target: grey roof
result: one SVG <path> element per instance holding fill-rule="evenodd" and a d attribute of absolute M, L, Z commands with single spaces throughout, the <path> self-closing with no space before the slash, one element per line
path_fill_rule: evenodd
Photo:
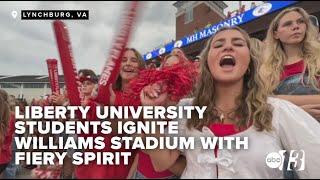
<path fill-rule="evenodd" d="M 48 83 L 49 81 L 48 76 L 46 75 L 30 75 L 12 76 L 8 76 L 0 75 L 0 83 Z M 63 75 L 59 75 L 59 82 L 62 83 L 64 82 L 64 78 Z"/>
<path fill-rule="evenodd" d="M 0 83 L 49 83 L 48 75 L 26 75 L 14 76 L 10 76 L 0 75 Z M 64 83 L 64 77 L 63 75 L 59 75 L 59 83 Z M 100 77 L 99 75 L 98 78 Z"/>

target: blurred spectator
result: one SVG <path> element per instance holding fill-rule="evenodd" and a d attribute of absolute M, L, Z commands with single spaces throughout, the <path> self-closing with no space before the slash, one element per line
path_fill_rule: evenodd
<path fill-rule="evenodd" d="M 256 6 L 255 2 L 252 2 L 250 8 L 251 9 L 255 8 Z"/>
<path fill-rule="evenodd" d="M 228 11 L 227 15 L 227 19 L 231 18 L 231 16 L 232 12 Z"/>
<path fill-rule="evenodd" d="M 240 14 L 244 13 L 245 11 L 245 5 L 242 5 L 240 9 Z"/>
<path fill-rule="evenodd" d="M 235 12 L 236 12 L 235 16 L 239 15 L 240 13 L 238 8 Z"/>
<path fill-rule="evenodd" d="M 319 25 L 318 18 L 316 16 L 312 15 L 310 15 L 309 18 L 313 25 L 314 25 L 318 28 L 316 29 L 319 29 Z"/>
<path fill-rule="evenodd" d="M 10 111 L 14 112 L 16 103 L 15 99 L 16 101 L 16 99 L 14 95 L 9 95 L 9 103 Z"/>
<path fill-rule="evenodd" d="M 147 65 L 147 69 L 156 69 L 157 68 L 156 61 L 154 58 L 152 61 L 151 59 L 151 62 Z"/>
<path fill-rule="evenodd" d="M 15 124 L 14 113 L 10 111 L 9 101 L 9 97 L 6 91 L 0 89 L 0 115 L 1 119 L 0 126 L 0 137 L 1 135 L 0 141 L 1 139 L 0 146 L 0 177 L 2 173 L 6 168 L 10 162 L 12 158 L 12 147 L 11 147 L 13 140 L 13 136 L 15 127 L 14 124 Z"/>
<path fill-rule="evenodd" d="M 186 55 L 182 49 L 182 48 L 175 47 L 172 51 L 171 54 L 173 55 L 177 55 L 181 57 L 182 59 L 187 60 L 189 59 L 186 57 Z"/>
<path fill-rule="evenodd" d="M 164 61 L 164 55 L 160 55 L 158 58 L 158 59 L 160 63 L 160 65 L 161 67 Z"/>
<path fill-rule="evenodd" d="M 319 29 L 320 31 L 319 27 L 320 29 L 319 24 L 319 22 L 317 17 L 313 15 L 310 15 L 309 18 L 313 25 L 315 25 L 318 32 L 317 35 L 318 33 L 317 38 L 317 40 L 320 41 L 320 34 Z"/>
<path fill-rule="evenodd" d="M 7 102 L 5 102 L 5 101 L 1 96 L 0 99 L 0 118 L 1 116 L 0 123 L 0 156 L 2 156 L 1 151 L 2 146 L 4 139 L 5 133 L 8 125 L 9 117 L 9 107 Z"/>
<path fill-rule="evenodd" d="M 193 61 L 194 64 L 197 69 L 198 74 L 200 74 L 200 69 L 201 71 L 200 66 L 200 61 L 201 57 L 200 56 L 196 56 Z"/>
<path fill-rule="evenodd" d="M 199 62 L 200 62 L 201 57 L 199 56 L 197 56 L 193 59 L 194 63 Z"/>
<path fill-rule="evenodd" d="M 12 142 L 12 158 L 10 162 L 5 170 L 3 174 L 3 178 L 6 179 L 15 179 L 16 177 L 16 175 L 19 165 L 16 165 L 15 162 L 15 153 L 17 150 L 17 146 L 13 139 Z M 9 97 L 9 105 L 11 113 L 14 113 L 15 109 L 15 96 L 11 95 Z M 15 137 L 15 132 L 14 135 Z"/>
<path fill-rule="evenodd" d="M 4 138 L 9 123 L 10 117 L 10 107 L 8 101 L 8 96 L 5 90 L 0 89 L 0 156 L 2 156 L 1 152 L 3 145 L 5 139 Z"/>
<path fill-rule="evenodd" d="M 90 98 L 95 96 L 97 92 L 95 91 L 97 90 L 98 78 L 96 74 L 95 74 L 93 70 L 89 69 L 81 69 L 83 70 L 79 70 L 79 76 L 81 84 L 82 104 L 83 105 L 84 105 L 88 102 Z"/>
<path fill-rule="evenodd" d="M 196 26 L 193 32 L 194 33 L 198 32 L 199 30 L 198 26 L 197 28 Z"/>

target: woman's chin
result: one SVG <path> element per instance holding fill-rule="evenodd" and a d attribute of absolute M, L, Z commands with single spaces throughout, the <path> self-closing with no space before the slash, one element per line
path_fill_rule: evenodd
<path fill-rule="evenodd" d="M 243 79 L 243 77 L 228 77 L 228 78 L 226 77 L 224 78 L 220 78 L 215 80 L 217 83 L 222 84 L 231 84 L 236 83 Z"/>
<path fill-rule="evenodd" d="M 124 79 L 122 80 L 129 81 L 133 79 L 138 75 L 136 74 L 127 74 L 129 75 L 125 75 L 121 78 Z"/>

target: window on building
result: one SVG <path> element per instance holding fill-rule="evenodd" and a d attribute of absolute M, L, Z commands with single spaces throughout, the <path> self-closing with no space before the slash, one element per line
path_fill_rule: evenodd
<path fill-rule="evenodd" d="M 25 83 L 24 86 L 24 88 L 44 88 L 44 84 L 42 83 Z"/>
<path fill-rule="evenodd" d="M 193 7 L 188 7 L 186 8 L 185 19 L 185 24 L 189 23 L 193 21 Z"/>
<path fill-rule="evenodd" d="M 1 83 L 0 86 L 2 88 L 21 88 L 21 84 L 15 83 Z"/>
<path fill-rule="evenodd" d="M 59 83 L 59 88 L 63 88 L 64 87 L 64 83 Z M 47 88 L 49 88 L 50 90 L 51 87 L 50 83 L 47 83 Z"/>

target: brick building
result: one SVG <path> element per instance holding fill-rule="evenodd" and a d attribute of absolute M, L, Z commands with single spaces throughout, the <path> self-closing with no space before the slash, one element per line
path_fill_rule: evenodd
<path fill-rule="evenodd" d="M 173 44 L 182 39 L 187 39 L 187 45 L 181 47 L 189 57 L 191 59 L 199 55 L 209 37 L 203 38 L 197 36 L 202 33 L 201 31 L 205 28 L 212 27 L 216 24 L 220 25 L 228 20 L 232 21 L 226 25 L 232 25 L 233 20 L 236 21 L 232 16 L 229 20 L 223 12 L 227 5 L 222 1 L 177 1 L 172 5 L 177 8 L 176 18 L 176 42 L 164 46 L 166 49 L 162 55 L 168 54 L 175 46 Z M 235 24 L 247 31 L 251 37 L 255 37 L 261 40 L 265 39 L 266 32 L 271 21 L 282 9 L 295 6 L 304 8 L 308 13 L 320 19 L 320 1 L 289 1 L 278 2 L 272 1 L 269 2 L 265 1 L 258 6 L 254 5 L 248 8 L 254 8 L 244 11 L 239 11 L 243 13 L 237 16 L 242 16 L 243 14 L 248 15 L 252 17 L 252 12 L 256 9 L 265 10 L 271 4 L 270 8 L 274 8 L 273 6 L 278 6 L 282 3 L 283 4 L 287 3 L 289 4 L 268 12 L 270 9 L 266 11 L 267 12 L 244 23 Z M 157 49 L 144 55 L 144 58 L 148 61 L 152 59 L 158 59 L 159 54 Z"/>
<path fill-rule="evenodd" d="M 176 16 L 176 35 L 178 40 L 184 36 L 192 34 L 193 30 L 196 25 L 203 23 L 210 18 L 203 15 L 206 14 L 202 12 L 198 9 L 205 9 L 205 5 L 208 5 L 208 2 L 215 2 L 210 4 L 218 3 L 226 5 L 221 1 L 202 1 L 201 5 L 195 6 L 191 3 L 190 6 L 194 8 L 194 22 L 189 24 L 194 24 L 194 26 L 181 25 L 181 20 L 183 15 L 185 15 L 181 9 L 180 12 L 180 16 Z M 269 24 L 272 20 L 281 10 L 262 16 L 250 22 L 240 25 L 240 27 L 247 31 L 251 37 L 255 37 L 261 40 L 265 38 L 266 33 Z M 303 7 L 308 13 L 313 15 L 320 19 L 320 2 L 312 1 L 299 1 L 295 4 L 291 6 Z M 192 44 L 183 48 L 187 55 L 192 58 L 198 55 L 201 51 L 205 45 L 207 39 L 199 41 Z M 216 12 L 221 12 L 222 8 L 224 8 L 227 6 L 219 5 L 221 6 L 215 5 L 217 6 L 210 6 L 215 8 L 206 16 L 214 16 L 214 13 L 219 14 Z M 224 16 L 219 16 L 219 18 L 215 17 L 215 18 L 211 17 L 211 24 L 217 23 L 220 21 L 225 20 L 221 17 L 227 18 Z M 179 2 L 185 2 L 183 1 L 177 1 L 175 4 Z M 177 8 L 178 14 L 180 9 Z M 187 32 L 183 35 L 182 32 Z M 199 4 L 198 2 L 193 4 Z M 186 9 L 189 7 L 185 7 Z"/>
<path fill-rule="evenodd" d="M 185 36 L 193 33 L 207 26 L 221 21 L 226 18 L 223 11 L 227 6 L 223 1 L 178 1 L 172 5 L 177 8 L 176 19 L 176 39 L 180 39 Z"/>

